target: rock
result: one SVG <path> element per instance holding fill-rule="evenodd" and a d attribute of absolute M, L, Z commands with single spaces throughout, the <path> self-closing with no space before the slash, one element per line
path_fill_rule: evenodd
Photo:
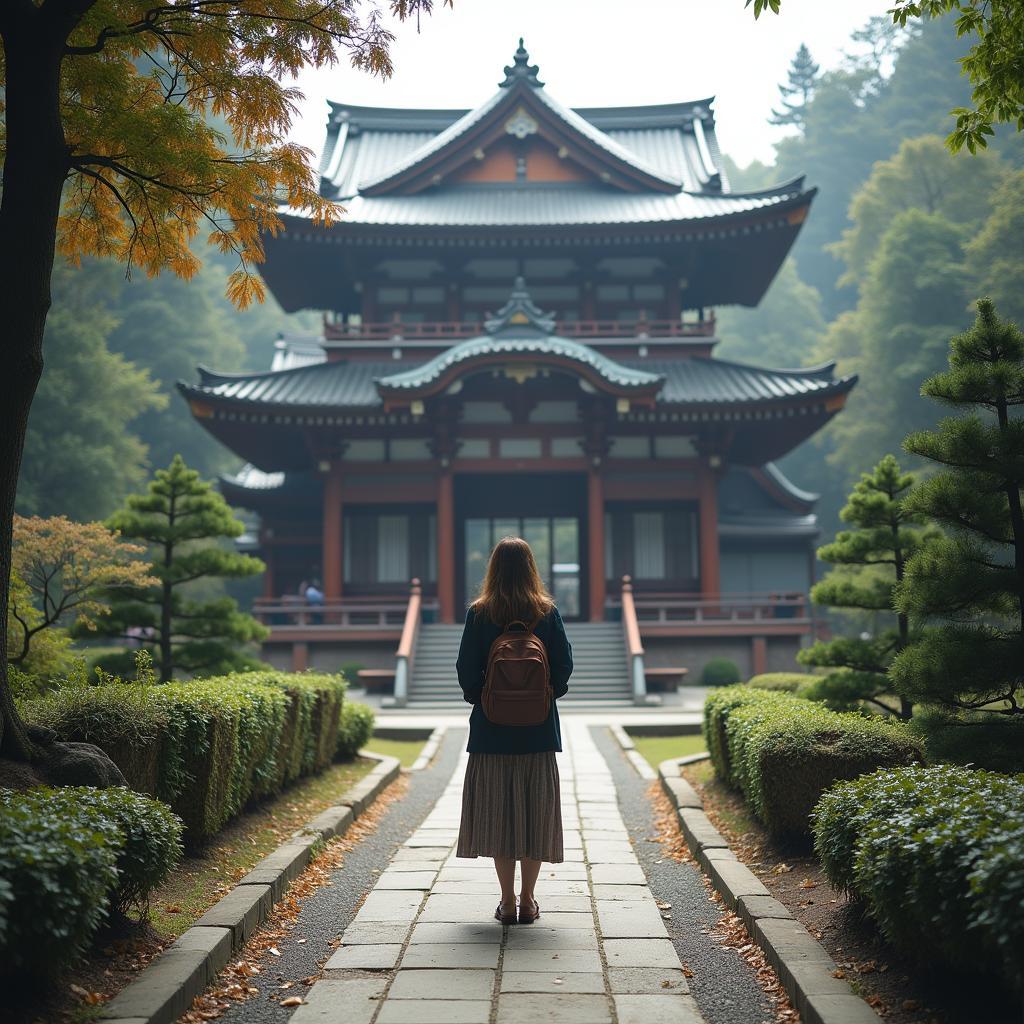
<path fill-rule="evenodd" d="M 49 747 L 59 740 L 59 734 L 54 730 L 45 726 L 33 723 L 26 723 L 25 730 L 27 735 L 32 742 L 38 746 Z"/>
<path fill-rule="evenodd" d="M 34 766 L 27 762 L 4 759 L 0 759 L 0 788 L 4 788 L 21 791 L 45 784 L 45 780 Z"/>
<path fill-rule="evenodd" d="M 57 786 L 91 786 L 102 788 L 128 785 L 120 770 L 104 751 L 92 744 L 80 742 L 55 742 L 43 748 L 37 766 L 50 784 Z"/>

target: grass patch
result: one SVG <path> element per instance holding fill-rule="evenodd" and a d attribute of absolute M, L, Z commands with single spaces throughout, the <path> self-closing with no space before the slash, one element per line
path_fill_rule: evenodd
<path fill-rule="evenodd" d="M 161 937 L 175 938 L 185 931 L 259 861 L 287 839 L 290 835 L 323 810 L 332 805 L 376 764 L 368 759 L 358 759 L 354 762 L 333 765 L 321 774 L 303 779 L 284 792 L 258 805 L 234 820 L 212 838 L 204 848 L 185 858 L 164 884 L 153 894 L 150 905 L 152 926 Z"/>
<path fill-rule="evenodd" d="M 662 761 L 703 752 L 707 749 L 703 736 L 699 734 L 683 735 L 649 736 L 632 736 L 636 748 L 655 770 Z"/>
<path fill-rule="evenodd" d="M 417 760 L 427 740 L 401 740 L 389 739 L 373 736 L 367 745 L 367 749 L 379 754 L 398 758 L 402 766 L 408 768 Z"/>
<path fill-rule="evenodd" d="M 719 780 L 710 761 L 705 761 L 683 767 L 683 775 L 691 784 L 702 787 L 709 800 L 713 802 L 717 814 L 728 828 L 738 837 L 761 829 L 741 795 Z"/>

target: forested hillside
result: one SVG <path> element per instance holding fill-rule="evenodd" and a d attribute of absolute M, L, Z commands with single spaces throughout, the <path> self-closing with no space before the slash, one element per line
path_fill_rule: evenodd
<path fill-rule="evenodd" d="M 888 452 L 898 453 L 904 435 L 935 423 L 935 407 L 918 396 L 921 380 L 945 367 L 949 339 L 973 321 L 973 299 L 991 294 L 1004 315 L 1022 321 L 1024 301 L 1024 139 L 1007 126 L 1000 129 L 988 150 L 950 154 L 943 141 L 953 125 L 948 112 L 969 100 L 969 89 L 956 61 L 967 49 L 941 20 L 899 32 L 879 17 L 854 36 L 845 66 L 817 77 L 794 134 L 778 143 L 774 165 L 730 166 L 733 188 L 755 188 L 803 174 L 820 190 L 792 255 L 757 310 L 721 309 L 719 356 L 785 367 L 837 360 L 840 373 L 858 372 L 860 381 L 843 413 L 826 429 L 782 464 L 797 483 L 822 494 L 820 513 L 825 534 L 833 532 L 839 507 L 858 476 Z"/>

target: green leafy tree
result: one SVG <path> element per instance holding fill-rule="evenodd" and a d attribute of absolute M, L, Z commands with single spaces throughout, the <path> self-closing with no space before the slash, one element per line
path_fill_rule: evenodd
<path fill-rule="evenodd" d="M 870 265 L 856 309 L 843 314 L 830 326 L 824 347 L 828 355 L 839 360 L 842 372 L 858 372 L 861 382 L 831 432 L 834 447 L 827 457 L 846 474 L 863 459 L 863 453 L 896 449 L 906 434 L 929 423 L 929 407 L 920 397 L 920 381 L 943 366 L 950 336 L 967 325 L 961 230 L 941 216 L 910 210 L 895 216 Z"/>
<path fill-rule="evenodd" d="M 991 214 L 977 233 L 966 246 L 968 271 L 977 294 L 988 295 L 1003 315 L 1024 326 L 1024 247 L 1021 240 L 1024 236 L 1024 171 L 1017 171 L 1005 177 L 992 196 Z"/>
<path fill-rule="evenodd" d="M 116 322 L 100 308 L 69 304 L 50 315 L 46 328 L 47 370 L 37 391 L 26 440 L 24 465 L 18 487 L 17 506 L 21 514 L 51 516 L 72 509 L 79 520 L 97 520 L 110 514 L 123 496 L 142 484 L 146 477 L 148 451 L 137 430 L 140 419 L 166 409 L 168 403 L 149 374 L 109 349 L 107 342 Z M 56 276 L 61 283 L 78 272 L 61 266 Z"/>
<path fill-rule="evenodd" d="M 385 76 L 390 75 L 392 34 L 383 24 L 378 7 L 355 0 L 187 0 L 154 4 L 147 0 L 8 0 L 0 5 L 0 73 L 4 123 L 0 138 L 3 180 L 0 206 L 0 321 L 3 325 L 4 373 L 0 375 L 0 622 L 7 619 L 14 506 L 31 405 L 42 372 L 44 328 L 51 303 L 50 278 L 57 248 L 73 263 L 88 255 L 111 258 L 154 275 L 166 268 L 183 277 L 193 277 L 199 262 L 190 245 L 205 230 L 208 243 L 236 260 L 228 281 L 228 296 L 241 307 L 263 294 L 253 268 L 263 258 L 263 236 L 281 229 L 280 202 L 326 223 L 337 210 L 318 194 L 318 177 L 307 150 L 287 140 L 300 94 L 290 82 L 304 66 L 325 67 L 346 55 L 354 66 Z M 0 754 L 27 761 L 38 755 L 14 706 L 8 681 L 5 645 L 0 652 Z M 389 0 L 392 13 L 402 20 L 432 11 L 434 0 Z"/>
<path fill-rule="evenodd" d="M 902 27 L 916 19 L 929 20 L 953 14 L 956 38 L 968 37 L 974 41 L 961 63 L 962 72 L 971 81 L 973 106 L 958 107 L 952 112 L 956 119 L 955 125 L 946 142 L 955 153 L 965 146 L 972 153 L 987 145 L 987 138 L 994 133 L 993 124 L 1014 123 L 1018 131 L 1024 130 L 1024 77 L 1021 73 L 1020 55 L 1024 50 L 1024 6 L 1017 0 L 896 0 L 890 12 L 894 24 Z M 746 0 L 746 6 L 752 6 L 755 18 L 767 11 L 777 14 L 781 11 L 781 0 Z"/>
<path fill-rule="evenodd" d="M 849 209 L 850 226 L 829 250 L 847 266 L 840 284 L 858 284 L 865 279 L 869 266 L 894 218 L 906 210 L 915 209 L 928 214 L 941 215 L 951 223 L 973 231 L 984 222 L 992 209 L 993 194 L 1007 173 L 1007 167 L 996 153 L 990 151 L 967 163 L 950 154 L 937 134 L 903 140 L 895 156 L 875 164 L 867 180 L 853 197 Z"/>
<path fill-rule="evenodd" d="M 893 690 L 887 673 L 894 658 L 912 639 L 909 616 L 904 612 L 893 613 L 894 592 L 903 579 L 907 560 L 934 537 L 934 532 L 921 528 L 922 517 L 903 504 L 914 483 L 913 475 L 903 473 L 895 457 L 887 454 L 870 473 L 863 474 L 839 516 L 854 529 L 839 532 L 833 542 L 818 549 L 818 558 L 837 567 L 811 590 L 814 602 L 841 610 L 869 613 L 872 626 L 857 636 L 843 636 L 819 642 L 797 654 L 801 664 L 836 669 L 811 685 L 806 695 L 841 710 L 855 709 L 863 702 L 888 712 L 891 707 L 883 698 Z M 901 696 L 899 715 L 906 720 L 912 716 L 912 702 Z"/>
<path fill-rule="evenodd" d="M 990 300 L 980 300 L 975 325 L 951 341 L 948 370 L 925 380 L 921 393 L 961 412 L 942 421 L 937 429 L 911 434 L 903 445 L 907 451 L 945 467 L 921 483 L 907 501 L 908 512 L 929 517 L 947 529 L 948 536 L 916 553 L 907 566 L 905 577 L 896 594 L 896 607 L 904 614 L 935 622 L 894 660 L 891 673 L 895 687 L 906 699 L 954 711 L 980 711 L 996 715 L 1024 716 L 1024 514 L 1020 493 L 1024 477 L 1024 423 L 1018 413 L 1024 402 L 1024 335 L 1014 324 L 999 319 Z"/>
<path fill-rule="evenodd" d="M 773 125 L 795 127 L 802 131 L 805 126 L 806 109 L 812 97 L 816 81 L 820 73 L 820 66 L 813 61 L 810 51 L 805 44 L 801 44 L 791 63 L 787 76 L 787 83 L 779 85 L 780 99 L 780 109 L 773 109 L 768 122 Z"/>
<path fill-rule="evenodd" d="M 175 670 L 192 673 L 251 667 L 253 661 L 239 650 L 239 646 L 262 640 L 268 631 L 252 617 L 239 611 L 236 601 L 228 596 L 204 600 L 193 597 L 198 581 L 250 577 L 266 569 L 259 559 L 241 554 L 219 542 L 241 535 L 244 527 L 221 496 L 177 455 L 166 470 L 158 470 L 144 494 L 129 496 L 124 507 L 111 517 L 107 525 L 125 537 L 147 542 L 154 557 L 148 571 L 159 583 L 112 597 L 109 617 L 99 625 L 102 633 L 134 640 L 140 630 L 154 639 L 154 659 L 162 682 L 172 679 Z"/>

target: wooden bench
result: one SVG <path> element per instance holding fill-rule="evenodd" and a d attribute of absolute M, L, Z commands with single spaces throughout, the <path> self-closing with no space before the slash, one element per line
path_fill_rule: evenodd
<path fill-rule="evenodd" d="M 649 691 L 658 692 L 675 692 L 688 673 L 688 668 L 678 667 L 645 667 L 645 677 Z"/>
<path fill-rule="evenodd" d="M 385 692 L 394 693 L 395 669 L 360 669 L 356 676 L 367 692 Z"/>

